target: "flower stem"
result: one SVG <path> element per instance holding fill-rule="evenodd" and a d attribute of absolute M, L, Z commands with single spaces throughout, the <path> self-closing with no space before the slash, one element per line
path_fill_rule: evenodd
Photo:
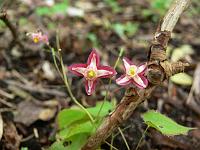
<path fill-rule="evenodd" d="M 127 150 L 130 150 L 130 148 L 123 133 L 121 129 L 120 128 L 119 126 L 118 129 L 124 141 L 127 148 Z"/>
<path fill-rule="evenodd" d="M 94 120 L 92 116 L 91 115 L 84 106 L 80 104 L 76 98 L 74 96 L 69 85 L 66 74 L 66 70 L 64 65 L 63 62 L 61 54 L 60 57 L 61 55 L 60 60 L 61 66 L 63 75 L 63 79 L 66 86 L 68 92 L 73 101 L 82 109 L 84 110 L 90 119 L 93 124 L 94 122 Z"/>
<path fill-rule="evenodd" d="M 139 147 L 142 141 L 142 140 L 144 137 L 149 127 L 150 126 L 147 126 L 140 139 L 135 150 L 138 150 Z"/>
<path fill-rule="evenodd" d="M 113 146 L 114 137 L 112 132 L 111 139 L 111 143 L 110 150 L 112 150 L 113 149 L 112 144 Z"/>
<path fill-rule="evenodd" d="M 110 146 L 115 150 L 119 150 L 118 149 L 106 141 L 103 141 Z"/>
<path fill-rule="evenodd" d="M 51 50 L 53 58 L 54 63 L 56 68 L 64 82 L 64 83 L 71 98 L 74 102 L 76 104 L 87 114 L 93 124 L 95 120 L 94 120 L 92 116 L 83 105 L 80 104 L 73 94 L 70 87 L 69 82 L 68 84 L 68 79 L 66 75 L 67 71 L 64 64 L 61 53 L 60 52 L 61 50 L 59 42 L 58 33 L 56 36 L 56 43 L 59 57 L 58 61 L 59 60 L 61 66 L 61 70 L 59 69 L 56 56 L 57 56 L 55 51 L 54 48 L 52 48 L 49 44 L 48 46 Z"/>
<path fill-rule="evenodd" d="M 103 103 L 102 103 L 97 115 L 96 120 L 97 120 L 101 112 L 105 102 L 107 99 L 110 87 L 111 81 L 112 81 L 110 77 L 110 79 L 108 85 L 108 89 L 106 90 L 106 94 L 104 98 Z M 122 57 L 124 50 L 124 48 L 122 48 L 121 47 L 120 52 L 114 66 L 114 68 L 115 70 L 117 66 L 121 57 Z"/>

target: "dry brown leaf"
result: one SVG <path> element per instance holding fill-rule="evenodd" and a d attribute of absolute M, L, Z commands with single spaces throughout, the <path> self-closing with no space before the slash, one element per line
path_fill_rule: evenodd
<path fill-rule="evenodd" d="M 16 128 L 14 124 L 12 123 L 14 122 L 7 121 L 9 122 L 5 122 L 4 127 L 4 133 L 3 135 L 4 139 L 3 143 L 5 143 L 2 145 L 6 147 L 2 149 L 15 150 L 19 150 L 20 142 L 22 138 L 18 133 Z"/>
<path fill-rule="evenodd" d="M 45 109 L 44 109 L 40 112 L 38 117 L 40 120 L 47 121 L 55 116 L 56 110 L 57 109 L 51 109 L 53 108 L 49 109 L 51 108 L 47 108 Z"/>
<path fill-rule="evenodd" d="M 22 123 L 28 126 L 35 122 L 35 121 L 40 120 L 47 121 L 51 119 L 55 116 L 57 108 L 55 104 L 53 108 L 51 104 L 48 108 L 46 104 L 45 106 L 42 102 L 40 103 L 32 101 L 22 101 L 22 102 L 18 104 L 17 109 L 18 113 L 15 115 L 14 119 L 17 123 L 18 122 Z M 53 99 L 52 102 L 53 103 L 55 103 Z M 47 102 L 50 103 L 50 101 Z"/>

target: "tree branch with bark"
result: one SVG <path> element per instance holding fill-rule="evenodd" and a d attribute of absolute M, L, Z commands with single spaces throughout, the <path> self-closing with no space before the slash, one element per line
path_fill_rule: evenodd
<path fill-rule="evenodd" d="M 82 148 L 82 150 L 94 150 L 98 148 L 100 144 L 108 138 L 114 130 L 129 118 L 133 112 L 139 105 L 150 97 L 153 90 L 158 86 L 163 83 L 164 80 L 177 73 L 182 72 L 188 67 L 190 66 L 190 64 L 181 62 L 182 61 L 172 63 L 167 60 L 166 53 L 166 49 L 172 32 L 179 18 L 183 12 L 188 6 L 191 0 L 175 0 L 171 5 L 162 22 L 158 27 L 153 40 L 151 44 L 148 57 L 149 59 L 148 64 L 148 68 L 147 77 L 150 83 L 146 89 L 139 90 L 134 88 L 130 88 L 126 90 L 125 94 L 120 102 L 112 113 L 104 119 L 102 123 L 98 128 L 94 134 L 89 138 L 87 142 Z"/>

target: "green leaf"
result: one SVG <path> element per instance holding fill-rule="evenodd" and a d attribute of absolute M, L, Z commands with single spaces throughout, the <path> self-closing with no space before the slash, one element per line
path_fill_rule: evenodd
<path fill-rule="evenodd" d="M 62 14 L 66 13 L 68 7 L 67 3 L 63 2 L 64 3 L 59 3 L 53 6 L 52 9 L 53 13 L 62 13 Z"/>
<path fill-rule="evenodd" d="M 94 48 L 95 46 L 96 48 L 100 46 L 99 45 L 98 39 L 95 33 L 89 33 L 88 32 L 87 37 L 92 43 Z"/>
<path fill-rule="evenodd" d="M 50 150 L 66 150 L 66 148 L 64 146 L 62 141 L 57 141 L 53 143 L 49 149 Z"/>
<path fill-rule="evenodd" d="M 60 111 L 57 118 L 58 124 L 59 129 L 63 129 L 63 128 L 67 127 L 73 123 L 79 120 L 83 120 L 81 119 L 87 118 L 87 117 L 86 113 L 79 109 L 65 109 L 61 111 Z"/>
<path fill-rule="evenodd" d="M 26 147 L 21 147 L 21 149 L 19 150 L 28 150 L 28 148 Z"/>
<path fill-rule="evenodd" d="M 112 25 L 113 30 L 121 37 L 123 37 L 125 35 L 124 31 L 125 33 L 125 28 L 123 24 L 119 23 L 116 23 Z"/>
<path fill-rule="evenodd" d="M 150 3 L 152 8 L 151 9 L 155 11 L 156 13 L 156 11 L 160 13 L 160 14 L 164 14 L 167 9 L 167 7 L 168 9 L 170 5 L 172 1 L 173 0 L 150 0 L 153 2 Z"/>
<path fill-rule="evenodd" d="M 191 76 L 185 73 L 179 73 L 177 74 L 176 74 L 170 77 L 170 80 L 174 83 L 181 85 L 188 86 L 192 85 L 193 79 Z"/>
<path fill-rule="evenodd" d="M 62 14 L 66 13 L 68 6 L 69 6 L 68 1 L 69 0 L 64 0 L 60 3 L 56 3 L 54 6 L 50 7 L 45 6 L 39 7 L 36 8 L 36 13 L 41 16 L 44 15 L 52 15 L 58 13 L 62 13 Z"/>
<path fill-rule="evenodd" d="M 125 31 L 129 37 L 132 36 L 137 32 L 138 28 L 138 24 L 134 23 L 128 22 L 125 24 Z"/>
<path fill-rule="evenodd" d="M 89 134 L 78 134 L 74 136 L 73 136 L 67 140 L 71 142 L 71 144 L 65 148 L 67 149 L 65 150 L 80 150 L 82 146 L 86 143 L 88 135 Z"/>
<path fill-rule="evenodd" d="M 59 129 L 63 129 L 64 128 L 69 127 L 74 124 L 79 123 L 83 121 L 88 121 L 89 119 L 89 118 L 85 112 L 83 110 L 79 109 L 75 109 L 71 108 L 73 109 L 63 109 L 63 110 L 59 112 L 57 119 Z M 113 108 L 113 104 L 107 101 L 106 101 L 103 106 L 99 115 L 98 114 L 102 104 L 102 102 L 96 103 L 98 104 L 94 107 L 87 108 L 87 110 L 92 116 L 97 117 L 97 114 L 99 117 L 103 117 L 106 116 Z"/>
<path fill-rule="evenodd" d="M 47 7 L 40 7 L 36 8 L 36 14 L 40 16 L 45 15 L 50 15 L 53 13 L 49 10 L 51 9 Z"/>
<path fill-rule="evenodd" d="M 122 11 L 122 9 L 116 0 L 104 0 L 107 5 L 111 7 L 111 8 L 114 13 L 118 13 Z"/>
<path fill-rule="evenodd" d="M 73 124 L 75 125 L 68 127 L 70 128 L 66 128 L 62 130 L 58 133 L 58 137 L 62 139 L 66 139 L 70 138 L 70 137 L 75 135 L 77 134 L 86 133 L 91 134 L 94 130 L 95 129 L 93 125 L 90 121 L 88 121 L 86 122 L 77 124 Z"/>
<path fill-rule="evenodd" d="M 106 116 L 109 112 L 109 111 L 113 110 L 113 106 L 112 103 L 111 103 L 107 101 L 105 101 L 103 106 L 99 115 L 99 117 L 103 117 Z M 92 116 L 97 117 L 102 104 L 102 102 L 99 102 L 95 107 L 87 108 L 88 111 Z"/>
<path fill-rule="evenodd" d="M 156 129 L 162 133 L 162 134 L 170 136 L 178 135 L 183 134 L 185 135 L 191 130 L 196 128 L 191 128 L 183 126 L 178 124 L 174 121 L 166 116 L 161 114 L 160 113 L 153 110 L 150 110 L 142 115 L 143 120 L 144 120 L 147 125 Z"/>
<path fill-rule="evenodd" d="M 171 57 L 171 61 L 175 62 L 183 58 L 188 55 L 190 55 L 194 53 L 194 51 L 190 45 L 184 45 L 182 46 L 177 48 L 173 50 L 172 56 Z"/>

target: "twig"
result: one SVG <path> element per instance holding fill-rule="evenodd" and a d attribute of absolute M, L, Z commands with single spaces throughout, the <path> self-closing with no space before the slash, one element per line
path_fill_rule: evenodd
<path fill-rule="evenodd" d="M 0 90 L 0 95 L 9 99 L 13 99 L 14 97 L 14 95 L 6 92 L 1 89 Z"/>
<path fill-rule="evenodd" d="M 139 104 L 146 100 L 151 94 L 155 87 L 163 83 L 164 80 L 175 73 L 183 71 L 189 64 L 180 62 L 178 62 L 174 65 L 167 61 L 166 52 L 166 48 L 172 31 L 178 19 L 182 13 L 185 8 L 187 7 L 190 0 L 176 0 L 176 2 L 172 4 L 169 10 L 165 16 L 162 24 L 158 26 L 158 29 L 155 35 L 152 43 L 150 47 L 149 55 L 148 70 L 147 77 L 150 83 L 146 89 L 142 90 L 138 90 L 131 88 L 127 90 L 124 96 L 121 101 L 117 106 L 115 110 L 108 116 L 104 120 L 100 126 L 97 130 L 95 134 L 90 137 L 87 142 L 82 148 L 82 150 L 95 150 L 118 126 L 130 117 L 133 111 L 137 108 Z"/>
<path fill-rule="evenodd" d="M 1 103 L 13 109 L 16 109 L 16 105 L 12 104 L 13 103 L 8 102 L 5 100 L 0 98 L 0 103 Z"/>
<path fill-rule="evenodd" d="M 32 85 L 24 84 L 10 80 L 5 80 L 5 84 L 6 83 L 9 85 L 15 86 L 24 90 L 26 90 L 32 92 L 36 92 L 40 93 L 45 94 L 56 96 L 65 97 L 66 95 L 65 93 L 54 89 L 50 89 L 44 88 L 40 86 L 36 85 Z"/>
<path fill-rule="evenodd" d="M 119 126 L 118 129 L 122 137 L 122 139 L 123 139 L 125 144 L 127 148 L 127 150 L 130 150 L 130 148 L 123 133 L 121 129 L 120 128 Z"/>
<path fill-rule="evenodd" d="M 135 150 L 139 150 L 137 149 L 139 148 L 142 141 L 149 127 L 150 126 L 147 126 L 144 132 L 143 132 L 141 137 L 137 145 Z"/>
<path fill-rule="evenodd" d="M 24 46 L 21 42 L 18 37 L 18 32 L 16 28 L 10 21 L 7 16 L 7 13 L 4 11 L 3 10 L 0 14 L 0 18 L 5 24 L 9 29 L 11 32 L 13 36 L 13 43 L 17 43 L 21 48 L 24 48 Z"/>
<path fill-rule="evenodd" d="M 161 31 L 172 31 L 174 28 L 179 18 L 185 9 L 188 7 L 191 0 L 174 0 L 173 4 L 172 4 L 164 18 L 161 28 Z"/>

